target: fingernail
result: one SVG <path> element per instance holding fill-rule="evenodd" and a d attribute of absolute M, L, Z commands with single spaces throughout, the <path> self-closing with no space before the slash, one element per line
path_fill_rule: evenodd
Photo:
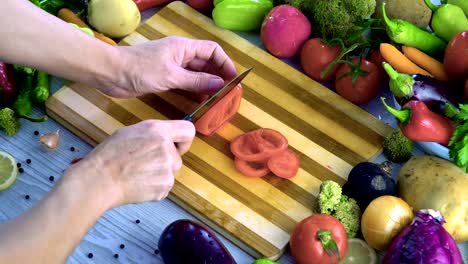
<path fill-rule="evenodd" d="M 208 88 L 207 86 L 208 91 L 212 92 L 216 92 L 217 91 L 224 85 L 224 81 L 220 78 L 211 78 L 208 83 Z"/>

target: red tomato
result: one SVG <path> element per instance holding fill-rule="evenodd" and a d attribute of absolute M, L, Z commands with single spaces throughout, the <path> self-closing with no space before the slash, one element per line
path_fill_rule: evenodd
<path fill-rule="evenodd" d="M 300 161 L 296 154 L 289 149 L 287 149 L 274 155 L 268 160 L 267 165 L 268 167 L 276 176 L 289 179 L 295 176 L 300 166 Z"/>
<path fill-rule="evenodd" d="M 241 85 L 239 84 L 219 101 L 214 105 L 194 123 L 196 130 L 200 133 L 206 136 L 210 136 L 213 134 L 227 122 L 237 113 L 239 107 L 243 92 Z"/>
<path fill-rule="evenodd" d="M 299 264 L 336 264 L 340 262 L 335 254 L 328 255 L 319 237 L 319 233 L 325 231 L 331 231 L 331 237 L 335 242 L 341 259 L 343 259 L 347 251 L 348 245 L 346 232 L 343 225 L 336 218 L 326 214 L 314 214 L 304 219 L 295 226 L 289 242 L 290 243 L 291 253 L 295 261 Z"/>
<path fill-rule="evenodd" d="M 236 158 L 235 158 L 234 162 L 237 170 L 246 176 L 253 177 L 262 177 L 268 174 L 270 171 L 265 162 L 252 162 L 246 161 Z"/>
<path fill-rule="evenodd" d="M 340 55 L 341 49 L 339 46 L 331 47 L 323 43 L 321 38 L 312 38 L 305 43 L 302 48 L 300 54 L 300 62 L 303 69 L 306 74 L 307 75 L 315 80 L 320 81 L 325 81 L 329 80 L 334 76 L 338 69 L 338 65 L 334 66 L 322 79 L 320 75 L 325 68 Z"/>
<path fill-rule="evenodd" d="M 388 81 L 389 79 L 389 77 L 384 68 L 382 63 L 385 61 L 381 54 L 379 49 L 376 49 L 371 52 L 369 57 L 369 61 L 375 64 L 379 71 L 381 77 L 381 81 Z"/>
<path fill-rule="evenodd" d="M 213 0 L 187 0 L 187 4 L 193 8 L 201 12 L 209 12 L 213 9 L 214 5 L 213 4 Z"/>
<path fill-rule="evenodd" d="M 230 145 L 231 152 L 238 158 L 245 161 L 266 161 L 273 155 L 286 149 L 288 145 L 287 139 L 280 133 L 272 129 L 266 128 L 262 128 L 249 132 L 239 136 L 232 141 Z"/>
<path fill-rule="evenodd" d="M 356 104 L 362 104 L 368 102 L 377 96 L 379 90 L 380 80 L 380 74 L 378 69 L 375 64 L 367 60 L 363 59 L 360 67 L 358 69 L 357 65 L 359 64 L 359 58 L 355 58 L 351 61 L 354 66 L 353 73 L 360 69 L 368 72 L 367 74 L 358 76 L 354 85 L 353 86 L 352 79 L 352 75 L 348 75 L 341 78 L 342 75 L 350 72 L 351 68 L 349 64 L 343 64 L 336 73 L 335 86 L 337 93 L 346 99 Z"/>

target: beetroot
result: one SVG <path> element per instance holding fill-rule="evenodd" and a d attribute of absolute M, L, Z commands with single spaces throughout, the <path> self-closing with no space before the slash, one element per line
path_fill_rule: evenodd
<path fill-rule="evenodd" d="M 311 26 L 309 21 L 300 10 L 290 5 L 280 5 L 273 8 L 267 15 L 263 21 L 260 34 L 262 42 L 265 47 L 270 53 L 279 58 L 290 58 L 296 55 L 310 36 L 311 32 Z"/>

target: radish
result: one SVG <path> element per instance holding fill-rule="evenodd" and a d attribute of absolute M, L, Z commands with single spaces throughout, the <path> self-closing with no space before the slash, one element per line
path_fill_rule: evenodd
<path fill-rule="evenodd" d="M 309 21 L 300 10 L 290 5 L 280 5 L 273 8 L 267 15 L 263 21 L 261 29 L 261 39 L 264 46 L 270 53 L 279 58 L 290 58 L 294 56 L 298 53 L 302 46 L 308 39 L 311 33 L 311 25 Z"/>

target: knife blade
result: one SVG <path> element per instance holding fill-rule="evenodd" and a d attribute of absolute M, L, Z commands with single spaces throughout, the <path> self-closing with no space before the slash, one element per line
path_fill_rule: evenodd
<path fill-rule="evenodd" d="M 193 119 L 197 119 L 203 115 L 205 113 L 220 100 L 240 83 L 248 74 L 253 68 L 254 67 L 251 67 L 246 70 L 230 81 L 222 88 L 219 90 L 213 95 L 206 100 L 190 114 L 184 117 L 183 120 L 190 121 L 192 123 Z"/>

